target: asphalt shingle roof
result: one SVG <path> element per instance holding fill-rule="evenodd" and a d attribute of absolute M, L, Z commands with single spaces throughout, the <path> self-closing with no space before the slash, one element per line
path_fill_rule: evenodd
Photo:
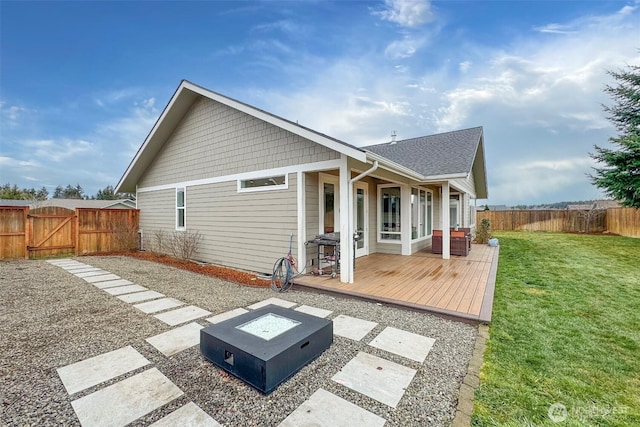
<path fill-rule="evenodd" d="M 365 150 L 384 157 L 416 172 L 426 177 L 454 174 L 467 174 L 471 172 L 478 146 L 483 133 L 482 126 L 468 129 L 421 137 L 375 145 L 362 147 Z"/>

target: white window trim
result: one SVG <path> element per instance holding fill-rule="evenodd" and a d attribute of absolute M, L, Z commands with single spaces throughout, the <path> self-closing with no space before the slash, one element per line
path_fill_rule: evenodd
<path fill-rule="evenodd" d="M 469 205 L 468 209 L 469 215 L 469 227 L 471 228 L 475 227 L 476 223 L 477 209 L 477 199 L 469 197 Z M 472 207 L 473 209 L 473 216 L 471 213 Z"/>
<path fill-rule="evenodd" d="M 186 210 L 187 202 L 187 192 L 186 187 L 177 187 L 175 193 L 175 229 L 178 231 L 185 231 L 187 222 L 187 208 Z M 178 226 L 178 212 L 181 208 L 184 212 L 183 216 L 184 218 L 184 226 Z M 179 208 L 177 205 L 178 197 L 178 193 L 182 191 L 183 193 L 183 200 L 184 206 Z"/>
<path fill-rule="evenodd" d="M 376 239 L 377 243 L 382 243 L 395 244 L 402 245 L 402 238 L 398 240 L 384 239 L 380 238 L 382 234 L 393 234 L 402 236 L 402 232 L 385 232 L 381 231 L 382 212 L 381 207 L 381 197 L 382 189 L 385 188 L 396 187 L 400 189 L 401 195 L 401 201 L 402 199 L 402 184 L 390 183 L 392 184 L 378 184 L 377 187 L 376 209 L 377 213 L 376 230 Z M 400 221 L 402 225 L 402 204 L 401 206 Z"/>
<path fill-rule="evenodd" d="M 324 234 L 324 220 L 325 216 L 324 195 L 324 184 L 326 183 L 333 184 L 335 192 L 334 195 L 334 232 L 338 232 L 340 229 L 340 208 L 339 204 L 340 198 L 339 177 L 331 174 L 319 173 L 318 187 L 319 195 L 319 234 Z"/>
<path fill-rule="evenodd" d="M 463 193 L 455 191 L 451 191 L 449 197 L 449 210 L 451 210 L 451 206 L 455 203 L 456 207 L 456 212 L 457 216 L 455 219 L 450 217 L 450 228 L 463 227 L 463 220 L 462 216 L 463 214 L 462 210 L 464 209 L 463 197 Z M 459 196 L 457 200 L 451 199 L 455 195 Z"/>
<path fill-rule="evenodd" d="M 255 192 L 270 191 L 284 190 L 288 189 L 288 172 L 283 174 L 262 176 L 260 177 L 254 177 L 237 179 L 237 193 Z M 285 180 L 284 184 L 280 184 L 267 186 L 243 188 L 242 185 L 242 181 L 246 181 L 252 179 L 266 179 L 277 176 L 281 176 L 284 174 Z"/>
<path fill-rule="evenodd" d="M 420 234 L 419 223 L 417 228 L 418 232 L 418 237 L 414 239 L 412 237 L 411 242 L 413 243 L 422 241 L 431 238 L 433 233 L 433 191 L 424 187 L 420 187 L 412 186 L 411 189 L 418 189 L 418 211 L 419 209 L 418 217 L 424 221 L 425 225 L 425 236 L 420 237 L 419 234 Z M 420 196 L 420 191 L 424 191 L 426 196 L 427 194 L 431 194 L 431 207 L 430 205 L 432 223 L 431 226 L 431 233 L 427 235 L 426 231 L 428 228 L 426 211 L 424 212 L 420 212 L 420 201 L 419 194 Z M 428 207 L 426 200 L 425 198 L 425 203 Z"/>

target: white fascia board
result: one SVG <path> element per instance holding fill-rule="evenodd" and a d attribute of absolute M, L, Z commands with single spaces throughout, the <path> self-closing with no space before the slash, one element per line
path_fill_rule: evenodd
<path fill-rule="evenodd" d="M 413 180 L 421 181 L 425 178 L 423 176 L 410 169 L 403 166 L 384 157 L 371 152 L 367 152 L 367 157 L 372 161 L 377 160 L 381 168 L 385 169 L 389 171 Z"/>
<path fill-rule="evenodd" d="M 141 193 L 146 192 L 158 191 L 172 189 L 179 187 L 187 187 L 248 179 L 254 179 L 263 178 L 266 176 L 285 175 L 290 173 L 303 172 L 311 172 L 324 170 L 337 169 L 341 166 L 341 159 L 332 160 L 305 164 L 262 170 L 234 174 L 173 183 L 147 187 L 140 187 L 137 191 Z"/>
<path fill-rule="evenodd" d="M 135 167 L 138 161 L 154 136 L 159 127 L 171 110 L 172 110 L 173 106 L 186 86 L 187 82 L 183 80 L 177 89 L 167 105 L 157 120 L 141 146 L 136 153 L 122 177 L 116 186 L 115 193 L 119 192 L 121 186 L 126 180 L 131 172 Z"/>
<path fill-rule="evenodd" d="M 364 162 L 366 161 L 366 153 L 360 150 L 355 149 L 336 141 L 304 128 L 285 120 L 243 103 L 226 97 L 188 82 L 183 83 L 188 89 L 208 98 L 250 115 L 266 122 L 324 146 L 328 148 L 355 159 Z"/>

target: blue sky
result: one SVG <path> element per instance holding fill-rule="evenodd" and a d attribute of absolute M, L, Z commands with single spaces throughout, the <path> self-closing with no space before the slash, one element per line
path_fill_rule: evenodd
<path fill-rule="evenodd" d="M 361 1 L 109 2 L 0 2 L 0 182 L 38 188 L 80 184 L 88 195 L 117 182 L 182 78 L 359 146 L 388 141 L 393 129 L 401 139 L 484 125 L 490 203 L 514 205 L 597 198 L 600 194 L 585 176 L 594 164 L 588 155 L 594 144 L 607 145 L 607 138 L 615 134 L 600 106 L 611 102 L 601 89 L 612 82 L 606 71 L 640 64 L 640 1 L 432 1 L 391 0 L 375 2 Z"/>

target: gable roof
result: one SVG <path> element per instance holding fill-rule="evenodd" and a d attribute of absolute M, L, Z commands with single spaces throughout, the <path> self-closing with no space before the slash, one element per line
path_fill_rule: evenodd
<path fill-rule="evenodd" d="M 472 128 L 392 142 L 363 147 L 366 151 L 380 156 L 417 173 L 422 176 L 424 180 L 438 180 L 460 178 L 466 178 L 472 173 L 476 184 L 477 191 L 476 198 L 487 198 L 487 185 L 484 154 L 483 127 Z"/>
<path fill-rule="evenodd" d="M 250 115 L 256 118 L 288 131 L 359 161 L 364 162 L 378 160 L 388 169 L 405 175 L 420 181 L 432 181 L 451 179 L 466 178 L 473 173 L 477 190 L 477 198 L 487 198 L 487 184 L 485 166 L 483 140 L 483 128 L 479 127 L 433 135 L 359 148 L 283 118 L 194 84 L 186 80 L 182 80 L 172 97 L 127 168 L 116 187 L 115 192 L 135 192 L 137 184 L 158 153 L 184 117 L 195 100 L 199 97 L 204 97 Z"/>
<path fill-rule="evenodd" d="M 366 150 L 382 156 L 427 177 L 459 175 L 465 175 L 471 172 L 476 153 L 482 137 L 483 131 L 481 127 L 467 129 L 427 136 L 363 147 Z"/>
<path fill-rule="evenodd" d="M 115 192 L 134 192 L 137 183 L 170 136 L 188 111 L 195 100 L 200 96 L 210 99 L 288 131 L 363 162 L 367 161 L 364 150 L 265 111 L 212 91 L 183 79 L 168 104 L 165 108 L 131 162 L 116 187 Z"/>

